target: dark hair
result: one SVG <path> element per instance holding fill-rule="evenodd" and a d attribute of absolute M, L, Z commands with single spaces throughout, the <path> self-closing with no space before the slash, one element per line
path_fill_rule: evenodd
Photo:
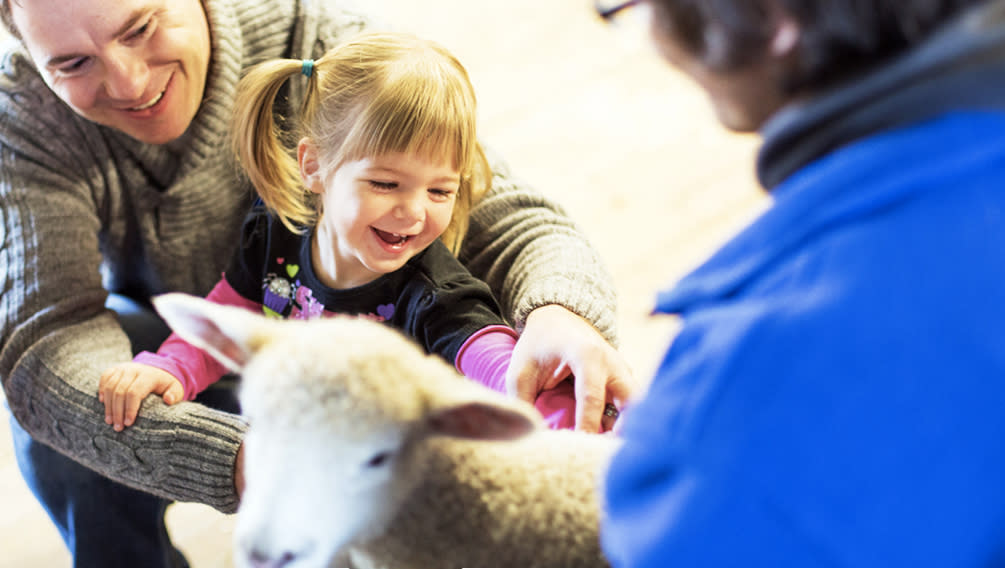
<path fill-rule="evenodd" d="M 0 0 L 0 19 L 8 33 L 15 38 L 20 40 L 21 36 L 14 23 L 11 10 L 11 0 Z"/>
<path fill-rule="evenodd" d="M 767 44 L 773 34 L 776 14 L 782 12 L 792 17 L 801 28 L 797 71 L 785 81 L 789 90 L 812 89 L 862 71 L 917 44 L 948 19 L 970 6 L 984 3 L 985 0 L 758 0 L 651 0 L 656 28 L 712 70 L 727 71 L 740 68 L 764 55 Z"/>

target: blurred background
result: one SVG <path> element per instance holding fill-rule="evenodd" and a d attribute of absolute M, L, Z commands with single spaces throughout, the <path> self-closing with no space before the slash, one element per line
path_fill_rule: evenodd
<path fill-rule="evenodd" d="M 590 0 L 428 0 L 368 0 L 359 5 L 390 28 L 408 31 L 439 41 L 456 54 L 468 70 L 479 98 L 482 140 L 504 156 L 515 174 L 563 204 L 602 254 L 616 282 L 619 294 L 620 348 L 642 384 L 648 380 L 676 327 L 672 318 L 649 316 L 656 291 L 671 285 L 760 212 L 767 203 L 752 174 L 757 137 L 728 133 L 718 126 L 702 92 L 655 56 L 640 22 L 628 16 L 607 27 L 595 15 Z M 23 482 L 13 458 L 6 410 L 0 413 L 0 567 L 69 567 L 71 561 L 52 525 Z M 176 504 L 168 509 L 168 523 L 177 546 L 184 551 L 193 567 L 231 567 L 230 542 L 233 519 L 202 505 Z"/>

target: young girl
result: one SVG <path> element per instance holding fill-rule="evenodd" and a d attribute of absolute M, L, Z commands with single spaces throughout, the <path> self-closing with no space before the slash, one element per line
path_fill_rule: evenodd
<path fill-rule="evenodd" d="M 260 310 L 275 317 L 304 319 L 334 314 L 351 314 L 386 322 L 410 335 L 429 352 L 443 356 L 468 377 L 504 393 L 504 376 L 517 335 L 505 322 L 487 285 L 470 275 L 454 256 L 465 234 L 470 207 L 485 189 L 491 173 L 477 140 L 475 96 L 464 68 L 449 52 L 432 42 L 401 34 L 365 34 L 332 50 L 318 61 L 276 60 L 257 65 L 241 80 L 235 105 L 233 143 L 236 155 L 265 205 L 254 208 L 245 224 L 241 245 L 224 276 L 206 298 L 217 302 Z M 143 398 L 154 392 L 168 403 L 191 399 L 227 372 L 225 366 L 173 334 L 155 354 L 146 352 L 101 374 L 98 397 L 105 404 L 106 420 L 117 431 L 133 424 Z M 552 428 L 573 428 L 575 400 L 570 380 L 538 396 L 536 404 Z M 306 75 L 307 93 L 296 125 L 276 125 L 272 108 L 287 79 Z M 286 127 L 300 134 L 295 150 L 288 147 Z"/>

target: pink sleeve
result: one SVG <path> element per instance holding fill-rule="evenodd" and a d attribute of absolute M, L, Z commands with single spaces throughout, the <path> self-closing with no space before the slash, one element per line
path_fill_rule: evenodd
<path fill-rule="evenodd" d="M 159 348 L 156 354 L 144 351 L 137 355 L 132 361 L 160 368 L 177 378 L 183 386 L 185 399 L 191 400 L 230 370 L 204 351 L 188 343 L 173 332 Z M 206 298 L 219 304 L 241 307 L 260 311 L 260 305 L 241 296 L 230 286 L 225 279 L 221 279 Z"/>
<path fill-rule="evenodd" d="M 500 393 L 506 394 L 505 377 L 518 336 L 515 331 L 506 326 L 496 325 L 481 329 L 467 339 L 458 352 L 455 365 L 462 374 Z M 542 391 L 535 401 L 535 406 L 543 416 L 547 425 L 553 429 L 572 429 L 575 424 L 575 397 L 573 383 L 567 378 L 553 389 Z"/>

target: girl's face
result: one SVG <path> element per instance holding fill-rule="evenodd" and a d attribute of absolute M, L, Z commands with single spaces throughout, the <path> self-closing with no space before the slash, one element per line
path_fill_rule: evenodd
<path fill-rule="evenodd" d="M 32 0 L 28 2 L 11 1 L 12 16 L 27 49 L 42 77 L 55 94 L 80 115 L 94 122 L 117 129 L 145 143 L 162 144 L 177 139 L 187 130 L 202 102 L 210 54 L 210 35 L 206 16 L 200 0 Z"/>
<path fill-rule="evenodd" d="M 312 144 L 302 142 L 300 154 L 301 170 L 308 188 L 321 195 L 322 212 L 315 234 L 313 257 L 318 275 L 327 285 L 336 288 L 348 288 L 365 284 L 384 274 L 397 270 L 441 235 L 450 222 L 460 183 L 460 174 L 451 161 L 425 158 L 414 154 L 394 153 L 345 163 L 333 171 L 326 172 L 316 161 L 316 150 Z"/>

